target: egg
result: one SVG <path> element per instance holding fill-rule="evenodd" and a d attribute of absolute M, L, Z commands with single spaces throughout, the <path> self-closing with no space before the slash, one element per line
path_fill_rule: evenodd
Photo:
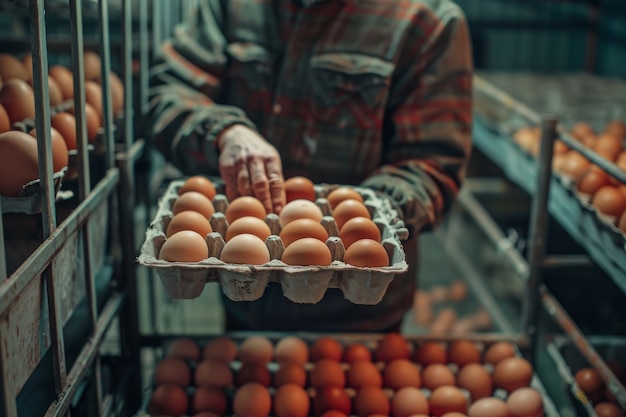
<path fill-rule="evenodd" d="M 191 371 L 187 363 L 181 358 L 171 356 L 173 357 L 166 357 L 160 360 L 156 365 L 153 377 L 153 381 L 155 385 L 170 384 L 186 387 L 191 383 Z"/>
<path fill-rule="evenodd" d="M 346 384 L 346 376 L 340 363 L 331 359 L 321 359 L 314 363 L 309 376 L 310 386 L 317 388 L 325 386 L 331 386 L 344 387 Z"/>
<path fill-rule="evenodd" d="M 506 402 L 498 398 L 493 397 L 489 397 L 480 399 L 472 404 L 469 408 L 467 413 L 469 417 L 510 417 Z"/>
<path fill-rule="evenodd" d="M 262 203 L 254 197 L 250 196 L 241 196 L 232 200 L 229 204 L 224 213 L 228 222 L 231 223 L 240 217 L 249 216 L 258 217 L 256 218 L 264 219 L 266 215 L 265 209 Z"/>
<path fill-rule="evenodd" d="M 272 379 L 271 374 L 266 364 L 262 364 L 253 362 L 243 362 L 240 368 L 236 370 L 235 379 L 235 384 L 239 387 L 251 382 L 255 382 L 269 388 Z"/>
<path fill-rule="evenodd" d="M 277 389 L 274 395 L 273 401 L 274 405 L 273 409 L 276 417 L 306 417 L 309 415 L 310 403 L 310 399 L 308 393 L 301 387 L 295 384 L 285 384 Z"/>
<path fill-rule="evenodd" d="M 385 267 L 390 265 L 389 257 L 387 252 L 380 242 L 370 239 L 360 239 L 351 244 L 346 250 L 344 256 L 343 261 L 347 264 L 358 267 Z"/>
<path fill-rule="evenodd" d="M 0 106 L 0 133 L 3 133 L 10 130 L 11 127 L 11 123 L 8 115 L 3 105 L 1 103 Z"/>
<path fill-rule="evenodd" d="M 188 230 L 184 230 L 175 233 L 166 239 L 159 252 L 159 259 L 170 262 L 197 262 L 208 258 L 208 247 L 204 237 L 196 232 Z"/>
<path fill-rule="evenodd" d="M 48 75 L 48 88 L 49 102 L 52 107 L 60 106 L 63 102 L 63 96 L 60 88 L 58 84 L 54 78 Z M 33 81 L 31 80 L 28 82 L 32 89 L 34 88 Z"/>
<path fill-rule="evenodd" d="M 397 332 L 390 332 L 385 334 L 378 342 L 374 351 L 374 356 L 377 361 L 387 363 L 397 359 L 410 359 L 410 350 L 409 343 L 404 336 Z"/>
<path fill-rule="evenodd" d="M 599 154 L 607 156 L 607 159 L 612 160 L 623 150 L 623 140 L 622 138 L 609 133 L 604 133 L 599 135 L 594 145 L 594 150 Z"/>
<path fill-rule="evenodd" d="M 574 374 L 574 378 L 579 387 L 583 391 L 590 401 L 595 402 L 600 400 L 603 398 L 605 389 L 605 384 L 599 373 L 594 369 L 590 367 L 585 367 L 580 369 Z"/>
<path fill-rule="evenodd" d="M 166 236 L 169 237 L 175 233 L 185 230 L 191 230 L 196 232 L 206 238 L 207 235 L 212 232 L 212 227 L 207 218 L 199 212 L 191 210 L 185 210 L 187 211 L 182 211 L 173 216 L 168 225 L 166 231 Z"/>
<path fill-rule="evenodd" d="M 314 238 L 303 238 L 295 241 L 285 248 L 281 257 L 281 261 L 288 265 L 313 266 L 327 266 L 331 264 L 333 260 L 330 250 L 326 244 L 318 239 Z"/>
<path fill-rule="evenodd" d="M 380 371 L 373 362 L 365 360 L 358 360 L 351 363 L 350 364 L 347 371 L 347 386 L 357 389 L 367 385 L 371 385 L 379 387 L 382 387 L 383 381 Z"/>
<path fill-rule="evenodd" d="M 618 222 L 618 227 L 621 231 L 626 233 L 626 210 L 621 216 Z"/>
<path fill-rule="evenodd" d="M 195 387 L 191 400 L 191 409 L 193 413 L 206 412 L 216 413 L 219 416 L 224 416 L 226 413 L 228 404 L 228 400 L 224 391 L 218 388 L 206 386 Z"/>
<path fill-rule="evenodd" d="M 328 194 L 326 198 L 332 210 L 341 202 L 347 199 L 353 199 L 358 201 L 363 202 L 363 197 L 355 190 L 351 187 L 343 186 L 344 187 L 339 187 L 333 190 Z"/>
<path fill-rule="evenodd" d="M 208 386 L 222 388 L 231 387 L 234 382 L 234 377 L 231 369 L 228 363 L 219 359 L 205 358 L 196 365 L 194 372 L 194 380 L 196 386 Z"/>
<path fill-rule="evenodd" d="M 340 411 L 334 410 L 329 410 L 320 415 L 322 416 L 320 417 L 348 417 L 346 414 Z"/>
<path fill-rule="evenodd" d="M 99 79 L 101 71 L 101 60 L 99 54 L 93 51 L 86 50 L 83 55 L 84 67 L 84 74 L 85 80 L 94 81 Z"/>
<path fill-rule="evenodd" d="M 250 362 L 265 365 L 272 360 L 274 353 L 274 346 L 270 339 L 264 336 L 258 335 L 250 336 L 243 340 L 243 341 L 239 347 L 238 358 L 241 362 Z"/>
<path fill-rule="evenodd" d="M 361 202 L 357 200 L 349 199 L 341 202 L 335 206 L 332 212 L 332 215 L 336 223 L 339 230 L 341 230 L 346 222 L 351 219 L 357 217 L 363 217 L 371 219 L 370 213 L 367 207 Z"/>
<path fill-rule="evenodd" d="M 544 413 L 541 394 L 536 390 L 529 387 L 520 388 L 512 392 L 507 398 L 506 403 L 509 413 L 511 417 L 542 417 Z"/>
<path fill-rule="evenodd" d="M 573 150 L 565 154 L 565 158 L 558 171 L 564 175 L 571 177 L 574 181 L 578 181 L 583 174 L 584 174 L 591 164 L 584 156 L 577 152 Z"/>
<path fill-rule="evenodd" d="M 386 364 L 383 373 L 384 386 L 391 389 L 396 390 L 406 387 L 411 387 L 420 388 L 422 383 L 420 373 L 418 367 L 414 363 L 407 359 L 396 359 Z"/>
<path fill-rule="evenodd" d="M 437 363 L 438 364 L 447 364 L 447 353 L 445 347 L 441 343 L 432 341 L 424 341 L 419 344 L 415 350 L 413 356 L 413 360 L 418 363 L 422 365 L 426 366 Z"/>
<path fill-rule="evenodd" d="M 316 192 L 314 187 L 314 183 L 309 179 L 305 177 L 301 176 L 295 176 L 290 178 L 286 179 L 284 184 L 286 197 L 286 202 L 288 202 L 299 199 L 303 199 L 311 201 L 316 201 Z"/>
<path fill-rule="evenodd" d="M 343 353 L 342 360 L 347 363 L 350 363 L 357 360 L 365 360 L 372 361 L 372 354 L 370 350 L 366 346 L 361 343 L 356 342 L 348 345 L 345 349 Z"/>
<path fill-rule="evenodd" d="M 197 342 L 190 338 L 177 338 L 170 344 L 167 350 L 167 356 L 171 356 L 180 358 L 191 361 L 197 361 L 200 357 L 200 349 Z"/>
<path fill-rule="evenodd" d="M 343 354 L 343 347 L 338 341 L 331 337 L 324 336 L 315 340 L 310 350 L 311 359 L 312 363 L 322 359 L 328 358 L 338 362 L 342 360 L 341 359 Z"/>
<path fill-rule="evenodd" d="M 346 415 L 350 415 L 352 411 L 352 403 L 350 397 L 343 387 L 337 386 L 325 386 L 316 389 L 314 398 L 313 399 L 313 409 L 316 416 L 321 416 L 326 412 L 332 410 L 340 412 Z"/>
<path fill-rule="evenodd" d="M 449 385 L 441 386 L 433 390 L 429 399 L 430 411 L 434 417 L 441 417 L 444 413 L 452 412 L 467 413 L 468 409 L 468 401 L 459 388 Z"/>
<path fill-rule="evenodd" d="M 74 116 L 67 112 L 60 112 L 51 117 L 51 126 L 57 130 L 65 140 L 68 150 L 75 150 L 77 147 L 76 120 Z"/>
<path fill-rule="evenodd" d="M 320 222 L 323 216 L 321 209 L 313 202 L 305 199 L 292 200 L 284 206 L 279 215 L 280 222 L 283 227 L 287 226 L 292 221 L 297 219 L 308 218 Z"/>
<path fill-rule="evenodd" d="M 235 220 L 232 224 L 228 225 L 225 236 L 225 240 L 228 241 L 235 236 L 244 233 L 248 233 L 256 236 L 264 241 L 272 234 L 269 226 L 264 220 L 251 216 L 245 216 Z"/>
<path fill-rule="evenodd" d="M 194 414 L 193 417 L 222 417 L 222 416 L 213 412 L 199 412 L 201 413 Z"/>
<path fill-rule="evenodd" d="M 173 417 L 180 417 L 187 412 L 189 400 L 185 391 L 180 386 L 167 384 L 156 387 L 151 396 L 148 405 L 148 412 L 154 415 L 161 415 Z"/>
<path fill-rule="evenodd" d="M 305 369 L 302 364 L 299 364 L 287 362 L 282 362 L 279 366 L 275 373 L 273 375 L 273 382 L 275 387 L 279 387 L 285 384 L 295 384 L 301 387 L 305 387 L 307 380 L 307 373 Z"/>
<path fill-rule="evenodd" d="M 112 107 L 114 114 L 116 114 L 124 109 L 124 87 L 122 81 L 116 73 L 110 72 L 110 84 Z"/>
<path fill-rule="evenodd" d="M 85 91 L 85 98 L 86 102 L 92 106 L 96 111 L 96 112 L 102 120 L 103 114 L 103 102 L 102 91 L 101 86 L 94 81 L 86 81 L 84 85 Z"/>
<path fill-rule="evenodd" d="M 24 67 L 25 71 L 24 79 L 27 81 L 32 81 L 33 75 L 33 63 L 32 54 L 29 52 L 24 54 L 21 60 L 22 63 Z M 2 78 L 0 75 L 0 79 Z"/>
<path fill-rule="evenodd" d="M 303 365 L 308 361 L 309 355 L 309 349 L 307 344 L 301 339 L 295 336 L 283 336 L 276 344 L 274 351 L 274 358 L 277 363 L 293 363 Z"/>
<path fill-rule="evenodd" d="M 16 131 L 9 131 L 0 134 L 0 195 L 11 197 L 18 197 L 27 183 L 39 178 L 37 142 L 33 137 L 25 133 Z"/>
<path fill-rule="evenodd" d="M 408 386 L 395 391 L 391 401 L 391 414 L 395 417 L 410 417 L 418 415 L 429 415 L 429 404 L 425 395 L 417 388 Z"/>
<path fill-rule="evenodd" d="M 295 241 L 302 238 L 315 238 L 325 243 L 329 236 L 326 230 L 319 221 L 308 218 L 300 218 L 290 222 L 282 228 L 279 234 L 285 248 Z"/>
<path fill-rule="evenodd" d="M 585 172 L 578 181 L 576 185 L 578 191 L 584 194 L 592 196 L 601 188 L 605 186 L 610 185 L 611 182 L 609 176 L 603 171 L 599 169 L 595 169 L 592 167 Z"/>
<path fill-rule="evenodd" d="M 248 383 L 236 390 L 233 399 L 233 410 L 235 415 L 242 417 L 267 417 L 271 411 L 272 401 L 270 394 L 266 388 L 260 384 L 256 383 Z"/>
<path fill-rule="evenodd" d="M 602 402 L 594 405 L 594 410 L 598 417 L 624 417 L 624 410 L 620 409 L 617 405 L 610 402 Z"/>
<path fill-rule="evenodd" d="M 577 139 L 580 140 L 587 135 L 591 134 L 595 134 L 595 133 L 592 127 L 589 123 L 585 122 L 578 122 L 572 127 L 571 132 L 572 136 Z"/>
<path fill-rule="evenodd" d="M 52 65 L 48 71 L 50 76 L 54 78 L 60 89 L 62 94 L 63 100 L 69 100 L 73 98 L 74 94 L 73 74 L 67 67 L 60 65 Z"/>
<path fill-rule="evenodd" d="M 453 341 L 448 347 L 447 355 L 450 362 L 457 364 L 460 368 L 470 363 L 481 363 L 481 352 L 474 342 L 462 339 Z"/>
<path fill-rule="evenodd" d="M 483 398 L 491 396 L 493 392 L 493 383 L 489 371 L 482 365 L 478 363 L 469 363 L 460 369 L 457 374 L 457 386 L 464 389 L 470 393 L 470 397 L 473 402 Z"/>
<path fill-rule="evenodd" d="M 231 362 L 235 360 L 238 348 L 235 342 L 227 336 L 220 336 L 208 341 L 204 346 L 202 356 L 204 358 L 209 358 L 221 360 L 225 362 Z"/>
<path fill-rule="evenodd" d="M 370 218 L 358 216 L 360 217 L 354 217 L 345 222 L 345 223 L 341 229 L 339 236 L 342 241 L 345 248 L 348 248 L 351 244 L 360 239 L 370 239 L 378 241 L 381 241 L 381 235 L 380 230 L 376 224 Z"/>
<path fill-rule="evenodd" d="M 64 139 L 58 131 L 57 129 L 51 128 L 51 143 L 52 151 L 53 171 L 58 172 L 62 169 L 68 166 L 69 159 L 68 150 L 66 143 Z M 31 137 L 37 138 L 37 134 L 36 129 L 31 129 L 28 133 Z"/>
<path fill-rule="evenodd" d="M 203 215 L 206 219 L 210 219 L 215 212 L 215 209 L 211 201 L 204 195 L 198 192 L 190 191 L 178 196 L 174 201 L 171 209 L 174 215 L 175 215 L 183 211 L 195 211 Z"/>
<path fill-rule="evenodd" d="M 422 371 L 422 383 L 424 387 L 430 390 L 434 390 L 439 387 L 449 385 L 455 385 L 456 381 L 455 376 L 449 367 L 443 364 L 434 363 L 425 367 Z"/>
<path fill-rule="evenodd" d="M 179 196 L 186 192 L 190 191 L 194 191 L 199 192 L 205 196 L 210 200 L 214 200 L 213 199 L 217 193 L 215 186 L 211 180 L 203 176 L 197 175 L 188 178 L 184 180 L 183 184 L 178 188 L 177 193 Z"/>
<path fill-rule="evenodd" d="M 7 81 L 13 79 L 26 80 L 28 72 L 23 63 L 18 58 L 11 54 L 5 53 L 0 53 L 0 79 Z"/>
<path fill-rule="evenodd" d="M 533 374 L 533 369 L 531 364 L 526 359 L 519 357 L 512 357 L 501 360 L 495 367 L 492 374 L 492 378 L 495 386 L 511 392 L 519 388 L 529 386 L 531 382 Z"/>
<path fill-rule="evenodd" d="M 100 127 L 102 126 L 101 119 L 94 108 L 89 103 L 85 103 L 84 106 L 86 123 L 87 133 L 87 143 L 93 144 L 97 137 L 100 132 Z M 72 106 L 67 112 L 71 114 L 75 117 L 75 110 Z"/>
<path fill-rule="evenodd" d="M 515 348 L 512 343 L 504 341 L 499 341 L 501 342 L 496 342 L 489 346 L 487 348 L 484 355 L 483 361 L 488 364 L 495 365 L 504 359 L 516 356 L 516 352 Z"/>
<path fill-rule="evenodd" d="M 270 254 L 265 242 L 255 235 L 248 233 L 243 233 L 234 236 L 226 242 L 220 254 L 219 259 L 226 263 L 237 264 L 261 265 L 270 261 Z"/>
<path fill-rule="evenodd" d="M 437 314 L 431 322 L 428 327 L 428 332 L 429 336 L 435 338 L 444 336 L 451 333 L 456 322 L 457 318 L 457 314 L 455 309 L 450 307 L 446 307 L 439 310 Z"/>
<path fill-rule="evenodd" d="M 365 386 L 357 390 L 356 394 L 353 400 L 354 413 L 359 417 L 367 417 L 375 414 L 382 415 L 390 415 L 391 406 L 388 395 L 381 388 L 374 386 Z"/>
<path fill-rule="evenodd" d="M 608 216 L 619 218 L 626 209 L 626 196 L 615 186 L 608 185 L 600 188 L 595 194 L 592 200 L 592 204 L 599 212 Z"/>
<path fill-rule="evenodd" d="M 9 118 L 11 124 L 35 117 L 35 111 L 34 94 L 33 90 L 27 82 L 17 78 L 13 78 L 5 82 L 0 91 L 0 104 L 2 104 Z"/>

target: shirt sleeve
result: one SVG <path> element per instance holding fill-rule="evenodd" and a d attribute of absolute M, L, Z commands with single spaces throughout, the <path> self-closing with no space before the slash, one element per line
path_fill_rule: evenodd
<path fill-rule="evenodd" d="M 202 172 L 218 173 L 218 151 L 215 145 L 215 140 L 224 129 L 234 124 L 243 124 L 257 130 L 243 110 L 236 107 L 218 104 L 227 64 L 225 29 L 225 0 L 213 0 L 200 2 L 193 17 L 175 28 L 173 36 L 162 44 L 160 57 L 151 70 L 148 109 L 147 107 L 144 130 L 150 139 L 166 158 L 186 174 Z"/>
<path fill-rule="evenodd" d="M 384 129 L 385 137 L 384 164 L 364 181 L 363 185 L 387 194 L 402 214 L 405 223 L 412 233 L 433 228 L 439 223 L 457 196 L 464 176 L 471 149 L 471 98 L 473 65 L 471 55 L 471 45 L 466 21 L 460 9 L 455 7 L 438 18 L 431 15 L 422 16 L 425 21 L 414 25 L 414 43 L 409 40 L 393 77 Z M 424 30 L 431 32 L 429 36 L 424 36 Z"/>

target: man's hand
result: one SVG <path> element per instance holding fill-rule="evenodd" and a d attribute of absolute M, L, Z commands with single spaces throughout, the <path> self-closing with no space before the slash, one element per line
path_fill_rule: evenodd
<path fill-rule="evenodd" d="M 227 197 L 231 201 L 235 198 L 242 195 L 249 195 L 254 196 L 262 202 L 267 213 L 279 213 L 285 204 L 284 180 L 280 156 L 276 148 L 269 143 L 257 133 L 244 125 L 233 125 L 225 130 L 218 138 L 217 145 L 220 151 L 219 164 L 220 174 L 225 183 Z"/>

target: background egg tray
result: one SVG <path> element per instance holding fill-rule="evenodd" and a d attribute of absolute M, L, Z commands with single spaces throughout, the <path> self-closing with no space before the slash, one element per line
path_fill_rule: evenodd
<path fill-rule="evenodd" d="M 351 187 L 361 194 L 373 220 L 381 231 L 381 241 L 389 256 L 391 266 L 375 268 L 358 268 L 342 262 L 345 249 L 341 241 L 326 197 L 338 185 L 315 185 L 317 196 L 316 203 L 323 213 L 322 223 L 330 234 L 326 242 L 334 259 L 330 266 L 289 266 L 279 260 L 285 247 L 279 235 L 281 228 L 277 214 L 268 214 L 265 219 L 272 233 L 266 240 L 272 261 L 263 265 L 241 265 L 225 263 L 218 258 L 224 245 L 223 237 L 228 226 L 224 213 L 228 205 L 228 201 L 224 194 L 217 194 L 212 201 L 216 211 L 210 220 L 213 230 L 206 238 L 209 249 L 209 258 L 197 263 L 166 262 L 158 259 L 159 250 L 166 239 L 165 231 L 172 216 L 171 206 L 178 196 L 177 191 L 185 180 L 176 180 L 171 182 L 159 201 L 156 215 L 146 231 L 146 236 L 137 261 L 141 264 L 155 269 L 170 296 L 179 299 L 190 299 L 200 296 L 206 282 L 219 282 L 224 293 L 234 301 L 252 301 L 260 298 L 269 282 L 279 282 L 286 297 L 297 303 L 316 303 L 320 301 L 328 288 L 341 288 L 345 298 L 356 304 L 377 304 L 381 300 L 394 276 L 408 269 L 401 241 L 408 239 L 408 231 L 388 201 L 378 197 L 374 191 L 363 187 Z"/>
<path fill-rule="evenodd" d="M 248 332 L 235 332 L 215 337 L 225 337 L 234 341 L 238 348 L 245 339 L 251 336 L 263 336 L 268 338 L 275 348 L 280 339 L 287 336 L 294 336 L 299 338 L 307 344 L 310 354 L 311 348 L 319 338 L 329 338 L 338 341 L 343 349 L 352 344 L 360 344 L 366 347 L 371 353 L 371 361 L 382 374 L 386 366 L 385 362 L 376 359 L 376 351 L 378 344 L 387 334 L 325 334 L 305 333 L 287 334 L 267 332 L 256 333 Z M 424 343 L 435 342 L 441 345 L 446 352 L 451 344 L 457 341 L 472 341 L 481 353 L 481 363 L 491 375 L 494 366 L 484 362 L 484 353 L 494 344 L 505 340 L 497 335 L 486 334 L 479 336 L 472 336 L 460 338 L 435 338 L 403 336 L 409 348 L 410 355 L 409 360 L 417 366 L 421 377 L 425 365 L 416 361 L 414 356 L 418 347 Z M 242 363 L 237 359 L 229 364 L 233 380 L 233 384 L 224 388 L 227 400 L 227 410 L 224 416 L 234 416 L 232 400 L 238 387 L 237 380 L 237 371 L 241 369 Z M 542 397 L 544 416 L 559 416 L 557 409 L 537 376 L 534 373 L 530 384 Z M 145 390 L 141 408 L 135 417 L 158 417 L 149 413 L 149 405 L 151 397 L 156 387 L 152 382 L 154 369 L 149 369 L 148 373 L 149 381 Z M 310 416 L 319 416 L 315 411 L 314 401 L 316 394 L 315 388 L 310 385 L 309 377 L 315 363 L 310 361 L 303 365 L 307 375 L 305 387 L 310 399 Z M 193 379 L 195 367 L 203 360 L 201 356 L 199 361 L 185 360 L 191 371 L 191 384 L 185 388 L 191 408 L 193 395 L 196 389 Z M 281 365 L 273 358 L 267 365 L 271 378 L 267 388 L 273 400 L 277 388 L 274 384 L 274 375 Z M 154 366 L 160 360 L 167 356 L 168 348 L 177 338 L 164 341 L 163 345 L 159 348 L 154 359 Z M 353 402 L 357 390 L 349 385 L 347 376 L 344 389 L 350 399 L 352 411 L 351 416 L 355 416 Z M 506 401 L 509 393 L 503 389 L 494 387 L 491 397 Z M 452 373 L 456 379 L 460 366 L 447 360 L 445 365 Z M 201 338 L 190 338 L 197 343 L 202 354 L 203 346 L 213 339 Z M 382 389 L 391 401 L 396 391 L 386 386 L 383 381 Z M 460 388 L 470 407 L 472 403 L 470 393 L 466 389 Z M 431 390 L 422 386 L 420 390 L 428 400 Z M 349 370 L 350 364 L 342 360 L 341 365 L 344 371 Z M 523 357 L 515 344 L 510 342 L 515 349 L 516 357 Z M 425 380 L 421 378 L 421 385 Z"/>

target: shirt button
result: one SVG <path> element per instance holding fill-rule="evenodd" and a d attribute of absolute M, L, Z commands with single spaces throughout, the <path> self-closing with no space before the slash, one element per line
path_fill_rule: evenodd
<path fill-rule="evenodd" d="M 282 110 L 282 106 L 279 104 L 274 104 L 273 108 L 273 112 L 276 114 L 280 114 Z"/>

